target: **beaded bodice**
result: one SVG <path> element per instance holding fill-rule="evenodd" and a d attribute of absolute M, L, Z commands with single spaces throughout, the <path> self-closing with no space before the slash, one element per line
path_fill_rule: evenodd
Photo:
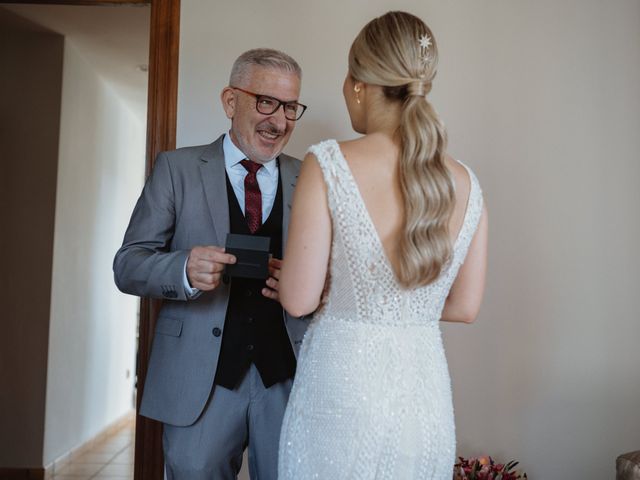
<path fill-rule="evenodd" d="M 311 147 L 310 151 L 315 155 L 322 170 L 327 187 L 329 208 L 332 216 L 333 237 L 329 272 L 331 284 L 318 315 L 384 325 L 423 325 L 428 322 L 438 322 L 449 290 L 465 257 L 480 218 L 483 200 L 480 187 L 474 173 L 466 166 L 470 179 L 470 190 L 463 224 L 454 244 L 451 257 L 437 280 L 428 285 L 413 289 L 404 289 L 399 284 L 347 163 L 336 140 L 327 140 Z"/>

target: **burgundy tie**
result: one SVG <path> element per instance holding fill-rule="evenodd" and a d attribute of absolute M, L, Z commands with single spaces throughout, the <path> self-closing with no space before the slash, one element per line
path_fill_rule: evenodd
<path fill-rule="evenodd" d="M 245 199 L 245 218 L 250 231 L 253 234 L 258 230 L 262 223 L 262 205 L 261 192 L 257 180 L 256 173 L 263 165 L 249 160 L 245 159 L 240 162 L 248 172 L 244 179 Z"/>

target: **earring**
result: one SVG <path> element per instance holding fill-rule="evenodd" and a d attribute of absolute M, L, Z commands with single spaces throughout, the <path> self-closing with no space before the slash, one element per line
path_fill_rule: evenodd
<path fill-rule="evenodd" d="M 356 86 L 355 88 L 354 86 L 354 90 L 356 97 L 356 101 L 359 105 L 361 102 L 359 98 L 360 87 Z"/>

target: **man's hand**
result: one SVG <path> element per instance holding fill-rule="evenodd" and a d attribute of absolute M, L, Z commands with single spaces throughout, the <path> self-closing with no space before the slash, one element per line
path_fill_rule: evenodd
<path fill-rule="evenodd" d="M 266 281 L 266 286 L 268 287 L 262 289 L 262 294 L 266 297 L 274 300 L 279 302 L 279 280 L 282 262 L 281 260 L 273 257 L 269 259 L 269 269 L 270 277 Z"/>
<path fill-rule="evenodd" d="M 230 254 L 226 254 L 224 248 L 215 246 L 198 246 L 193 247 L 188 258 L 186 269 L 187 277 L 191 286 L 202 291 L 209 291 L 214 289 L 220 284 L 222 274 L 226 264 L 234 264 L 236 261 L 236 257 Z"/>

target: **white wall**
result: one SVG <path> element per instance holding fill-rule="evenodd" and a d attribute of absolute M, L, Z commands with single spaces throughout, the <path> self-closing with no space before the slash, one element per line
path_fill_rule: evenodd
<path fill-rule="evenodd" d="M 310 105 L 286 151 L 301 157 L 308 145 L 326 137 L 353 138 L 341 93 L 350 43 L 367 20 L 390 9 L 404 9 L 423 17 L 434 31 L 440 47 L 440 69 L 431 97 L 450 130 L 450 152 L 473 167 L 482 182 L 490 213 L 491 244 L 488 289 L 482 314 L 474 326 L 444 326 L 454 388 L 459 454 L 491 454 L 503 460 L 519 459 L 531 478 L 552 479 L 569 478 L 594 479 L 613 478 L 615 456 L 640 447 L 640 350 L 637 346 L 640 335 L 640 257 L 635 246 L 640 244 L 639 192 L 640 162 L 640 3 L 635 0 L 619 0 L 605 3 L 594 0 L 531 0 L 516 2 L 505 0 L 439 2 L 432 0 L 286 1 L 282 0 L 225 2 L 182 1 L 178 119 L 178 145 L 208 143 L 229 127 L 217 100 L 235 57 L 247 49 L 262 45 L 282 49 L 297 58 L 305 71 L 301 101 Z"/>
<path fill-rule="evenodd" d="M 110 424 L 131 410 L 135 369 L 136 328 L 138 304 L 137 298 L 120 294 L 114 286 L 111 267 L 113 256 L 120 245 L 133 206 L 141 189 L 144 176 L 145 127 L 114 92 L 88 65 L 67 39 L 65 43 L 57 197 L 55 227 L 45 429 L 44 465 L 99 433 Z"/>

